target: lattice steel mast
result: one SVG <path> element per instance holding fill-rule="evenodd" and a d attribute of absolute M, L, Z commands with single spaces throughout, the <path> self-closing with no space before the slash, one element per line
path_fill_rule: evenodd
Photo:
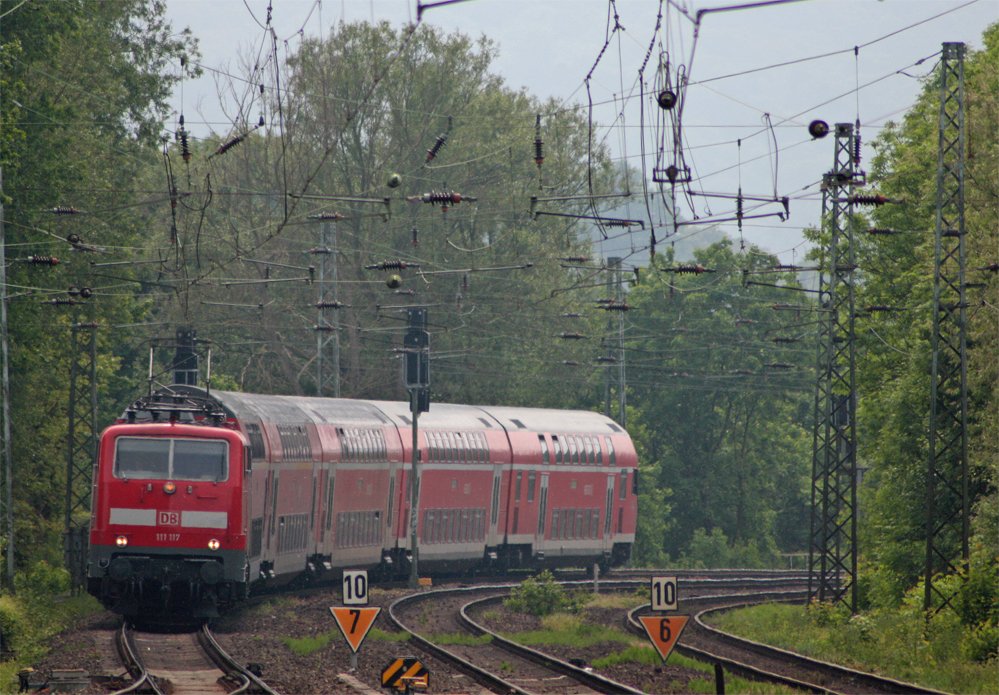
<path fill-rule="evenodd" d="M 316 305 L 318 312 L 317 323 L 314 329 L 316 333 L 316 374 L 317 396 L 325 396 L 340 397 L 340 353 L 339 330 L 337 312 L 341 305 L 335 298 L 337 281 L 336 244 L 336 232 L 335 221 L 318 216 L 322 220 L 320 246 L 310 251 L 319 256 L 317 284 L 318 296 Z"/>
<path fill-rule="evenodd" d="M 86 577 L 86 555 L 92 484 L 92 474 L 97 448 L 97 430 L 96 323 L 75 323 L 72 327 L 72 337 L 68 411 L 67 456 L 64 527 L 64 557 L 74 589 L 82 587 Z"/>
<path fill-rule="evenodd" d="M 965 273 L 966 260 L 964 202 L 965 151 L 964 86 L 963 64 L 965 47 L 964 43 L 944 43 L 940 68 L 940 102 L 936 199 L 931 387 L 926 498 L 926 545 L 924 609 L 930 610 L 935 594 L 941 602 L 938 608 L 951 607 L 955 593 L 944 590 L 934 582 L 937 573 L 957 573 L 966 568 L 969 558 L 969 501 L 967 447 L 967 414 L 968 408 Z M 959 556 L 962 568 L 954 565 Z"/>
<path fill-rule="evenodd" d="M 816 424 L 812 490 L 813 500 L 812 540 L 810 551 L 810 597 L 823 601 L 842 602 L 854 613 L 857 609 L 856 573 L 857 559 L 857 482 L 856 447 L 855 310 L 854 275 L 856 267 L 852 214 L 853 203 L 852 188 L 863 183 L 863 173 L 856 171 L 856 142 L 853 124 L 842 123 L 835 126 L 835 153 L 833 170 L 824 176 L 823 184 L 828 210 L 829 247 L 827 256 L 829 280 L 827 294 L 819 295 L 827 300 L 828 326 L 819 353 L 826 355 L 818 377 L 816 411 L 820 417 Z"/>

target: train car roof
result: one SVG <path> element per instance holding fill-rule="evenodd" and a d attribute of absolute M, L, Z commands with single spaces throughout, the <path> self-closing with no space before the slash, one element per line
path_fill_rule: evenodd
<path fill-rule="evenodd" d="M 581 432 L 601 434 L 625 433 L 624 429 L 610 418 L 602 414 L 590 411 L 511 407 L 501 406 L 482 406 L 481 409 L 497 420 L 509 431 L 519 430 L 560 433 L 565 432 Z"/>
<path fill-rule="evenodd" d="M 274 395 L 212 390 L 209 396 L 224 408 L 228 415 L 243 420 L 268 422 L 277 424 L 303 422 L 374 426 L 391 424 L 401 428 L 412 425 L 410 403 L 402 401 L 385 401 Z M 490 429 L 531 432 L 612 434 L 626 431 L 606 415 L 589 411 L 431 403 L 430 410 L 420 415 L 420 424 L 428 428 L 472 431 Z M 174 385 L 163 392 L 203 398 L 209 395 L 200 388 Z"/>
<path fill-rule="evenodd" d="M 368 401 L 347 399 L 251 394 L 239 392 L 212 391 L 212 395 L 239 419 L 261 420 L 275 423 L 308 421 L 317 424 L 339 424 L 375 426 L 389 424 L 391 420 L 383 414 L 381 410 Z"/>
<path fill-rule="evenodd" d="M 492 429 L 498 431 L 502 429 L 501 424 L 485 412 L 481 407 L 446 403 L 431 403 L 429 411 L 419 414 L 419 427 L 423 428 L 446 429 L 460 431 L 466 431 Z M 371 401 L 371 403 L 381 409 L 398 427 L 410 427 L 412 423 L 411 403 L 391 401 Z"/>

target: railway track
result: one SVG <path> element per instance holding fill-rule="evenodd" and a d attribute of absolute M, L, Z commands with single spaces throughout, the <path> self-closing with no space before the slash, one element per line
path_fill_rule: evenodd
<path fill-rule="evenodd" d="M 199 694 L 260 693 L 277 694 L 252 673 L 241 667 L 223 651 L 206 624 L 197 630 L 177 632 L 165 631 L 138 631 L 125 622 L 117 633 L 116 647 L 124 666 L 133 679 L 130 684 L 116 693 L 152 693 L 166 695 Z"/>
<path fill-rule="evenodd" d="M 469 606 L 483 600 L 501 600 L 509 594 L 510 585 L 499 586 L 445 589 L 402 597 L 390 605 L 389 615 L 399 628 L 408 632 L 420 647 L 456 668 L 467 672 L 476 682 L 492 691 L 501 693 L 538 694 L 642 693 L 640 691 L 535 650 L 511 642 L 475 623 L 468 617 L 467 610 Z M 453 636 L 469 633 L 486 637 L 482 640 L 462 642 Z M 421 606 L 428 601 L 436 603 L 434 614 L 421 613 Z"/>
<path fill-rule="evenodd" d="M 730 672 L 748 679 L 779 684 L 813 693 L 835 693 L 839 695 L 873 695 L 883 693 L 896 693 L 945 695 L 935 690 L 807 657 L 799 654 L 735 636 L 710 626 L 706 621 L 711 614 L 766 602 L 783 601 L 802 602 L 807 599 L 807 591 L 782 590 L 739 594 L 693 597 L 687 600 L 685 613 L 692 613 L 693 617 L 675 648 L 677 652 L 696 659 L 719 665 Z M 627 619 L 629 628 L 637 634 L 646 634 L 637 618 L 643 614 L 650 614 L 649 605 L 645 604 L 630 611 Z"/>

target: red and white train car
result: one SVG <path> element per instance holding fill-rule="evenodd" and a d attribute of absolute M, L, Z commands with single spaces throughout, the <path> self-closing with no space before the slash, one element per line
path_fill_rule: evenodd
<path fill-rule="evenodd" d="M 413 434 L 409 403 L 234 393 L 176 386 L 140 400 L 102 434 L 94 482 L 87 588 L 108 606 L 124 614 L 189 608 L 194 615 L 210 616 L 246 596 L 255 584 L 273 585 L 350 568 L 367 568 L 404 576 L 411 560 L 410 489 Z M 471 568 L 624 563 L 630 557 L 637 519 L 637 458 L 628 434 L 609 418 L 592 412 L 436 404 L 418 422 L 419 484 L 417 523 L 419 566 L 422 574 Z"/>

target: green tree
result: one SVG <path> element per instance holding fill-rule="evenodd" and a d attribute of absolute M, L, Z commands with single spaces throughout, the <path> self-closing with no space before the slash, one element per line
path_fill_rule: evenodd
<path fill-rule="evenodd" d="M 137 392 L 128 364 L 140 349 L 113 326 L 141 322 L 147 315 L 148 301 L 134 291 L 133 272 L 125 267 L 115 272 L 96 271 L 90 263 L 137 245 L 145 226 L 133 206 L 147 194 L 133 190 L 135 173 L 148 166 L 174 78 L 164 76 L 166 66 L 194 47 L 187 35 L 176 36 L 163 18 L 163 3 L 139 0 L 92 3 L 80 1 L 0 4 L 3 124 L 0 156 L 3 168 L 11 358 L 15 520 L 17 565 L 24 566 L 42 558 L 60 564 L 66 458 L 66 420 L 72 324 L 82 322 L 97 322 L 99 391 L 101 395 L 99 422 L 107 422 L 126 394 Z M 57 256 L 60 265 L 30 263 L 28 258 Z M 85 300 L 79 289 L 91 288 L 93 297 Z"/>

